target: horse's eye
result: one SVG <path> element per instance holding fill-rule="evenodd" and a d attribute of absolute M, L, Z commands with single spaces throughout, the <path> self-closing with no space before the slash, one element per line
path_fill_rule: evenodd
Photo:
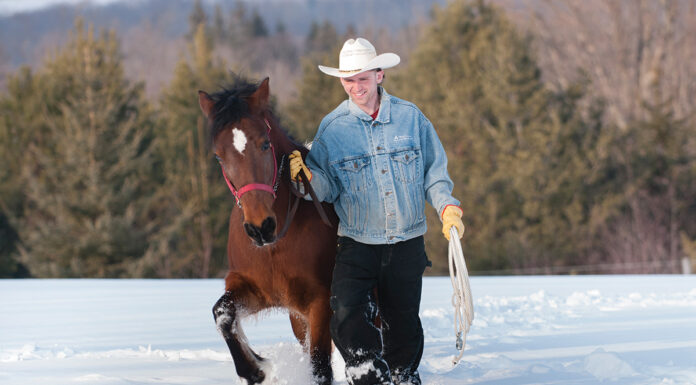
<path fill-rule="evenodd" d="M 271 141 L 268 140 L 264 141 L 260 148 L 264 151 L 268 150 L 270 147 L 270 142 Z"/>

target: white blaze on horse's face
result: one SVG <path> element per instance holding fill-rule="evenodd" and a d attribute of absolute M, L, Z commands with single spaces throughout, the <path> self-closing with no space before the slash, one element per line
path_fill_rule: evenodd
<path fill-rule="evenodd" d="M 242 131 L 235 127 L 232 131 L 233 135 L 233 145 L 238 152 L 243 155 L 243 152 L 245 148 L 247 141 L 247 139 L 243 131 Z"/>

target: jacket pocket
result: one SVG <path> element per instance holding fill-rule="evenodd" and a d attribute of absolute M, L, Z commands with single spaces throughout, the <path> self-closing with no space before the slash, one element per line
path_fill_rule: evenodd
<path fill-rule="evenodd" d="M 372 179 L 370 175 L 371 168 L 370 167 L 370 157 L 362 157 L 346 160 L 345 160 L 337 164 L 340 173 L 343 180 L 345 190 L 355 192 L 365 191 L 372 183 Z"/>
<path fill-rule="evenodd" d="M 418 152 L 414 150 L 407 150 L 398 152 L 390 154 L 392 167 L 394 171 L 394 177 L 401 182 L 410 183 L 418 180 L 420 172 L 420 157 Z"/>

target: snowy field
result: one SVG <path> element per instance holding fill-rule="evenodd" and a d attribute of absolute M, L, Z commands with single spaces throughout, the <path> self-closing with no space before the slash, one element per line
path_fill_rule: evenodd
<path fill-rule="evenodd" d="M 602 276 L 472 277 L 471 283 L 476 311 L 462 363 L 453 368 L 451 361 L 456 352 L 452 324 L 451 289 L 449 278 L 426 278 L 421 312 L 426 338 L 425 351 L 420 370 L 425 384 L 696 384 L 696 276 Z M 241 384 L 225 345 L 215 329 L 210 308 L 222 293 L 222 280 L 0 280 L 0 385 L 63 384 Z M 269 384 L 309 384 L 309 365 L 290 329 L 286 314 L 279 311 L 245 322 L 246 333 L 255 349 L 272 362 Z M 337 384 L 346 385 L 342 359 L 335 353 L 333 361 Z"/>

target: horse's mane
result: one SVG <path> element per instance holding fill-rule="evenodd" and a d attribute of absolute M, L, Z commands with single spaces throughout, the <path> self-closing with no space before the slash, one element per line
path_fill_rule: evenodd
<path fill-rule="evenodd" d="M 213 114 L 214 118 L 211 125 L 209 143 L 212 143 L 217 135 L 228 125 L 251 115 L 246 99 L 254 93 L 260 85 L 260 82 L 253 82 L 240 75 L 235 75 L 232 83 L 222 86 L 220 91 L 210 95 L 211 98 L 214 102 Z M 293 147 L 306 147 L 300 143 L 281 126 L 281 129 Z"/>
<path fill-rule="evenodd" d="M 214 102 L 213 114 L 214 118 L 212 122 L 210 136 L 211 141 L 228 125 L 250 116 L 250 111 L 246 99 L 254 93 L 259 87 L 259 83 L 254 83 L 240 76 L 236 76 L 233 83 L 223 86 L 221 90 L 209 96 Z"/>

